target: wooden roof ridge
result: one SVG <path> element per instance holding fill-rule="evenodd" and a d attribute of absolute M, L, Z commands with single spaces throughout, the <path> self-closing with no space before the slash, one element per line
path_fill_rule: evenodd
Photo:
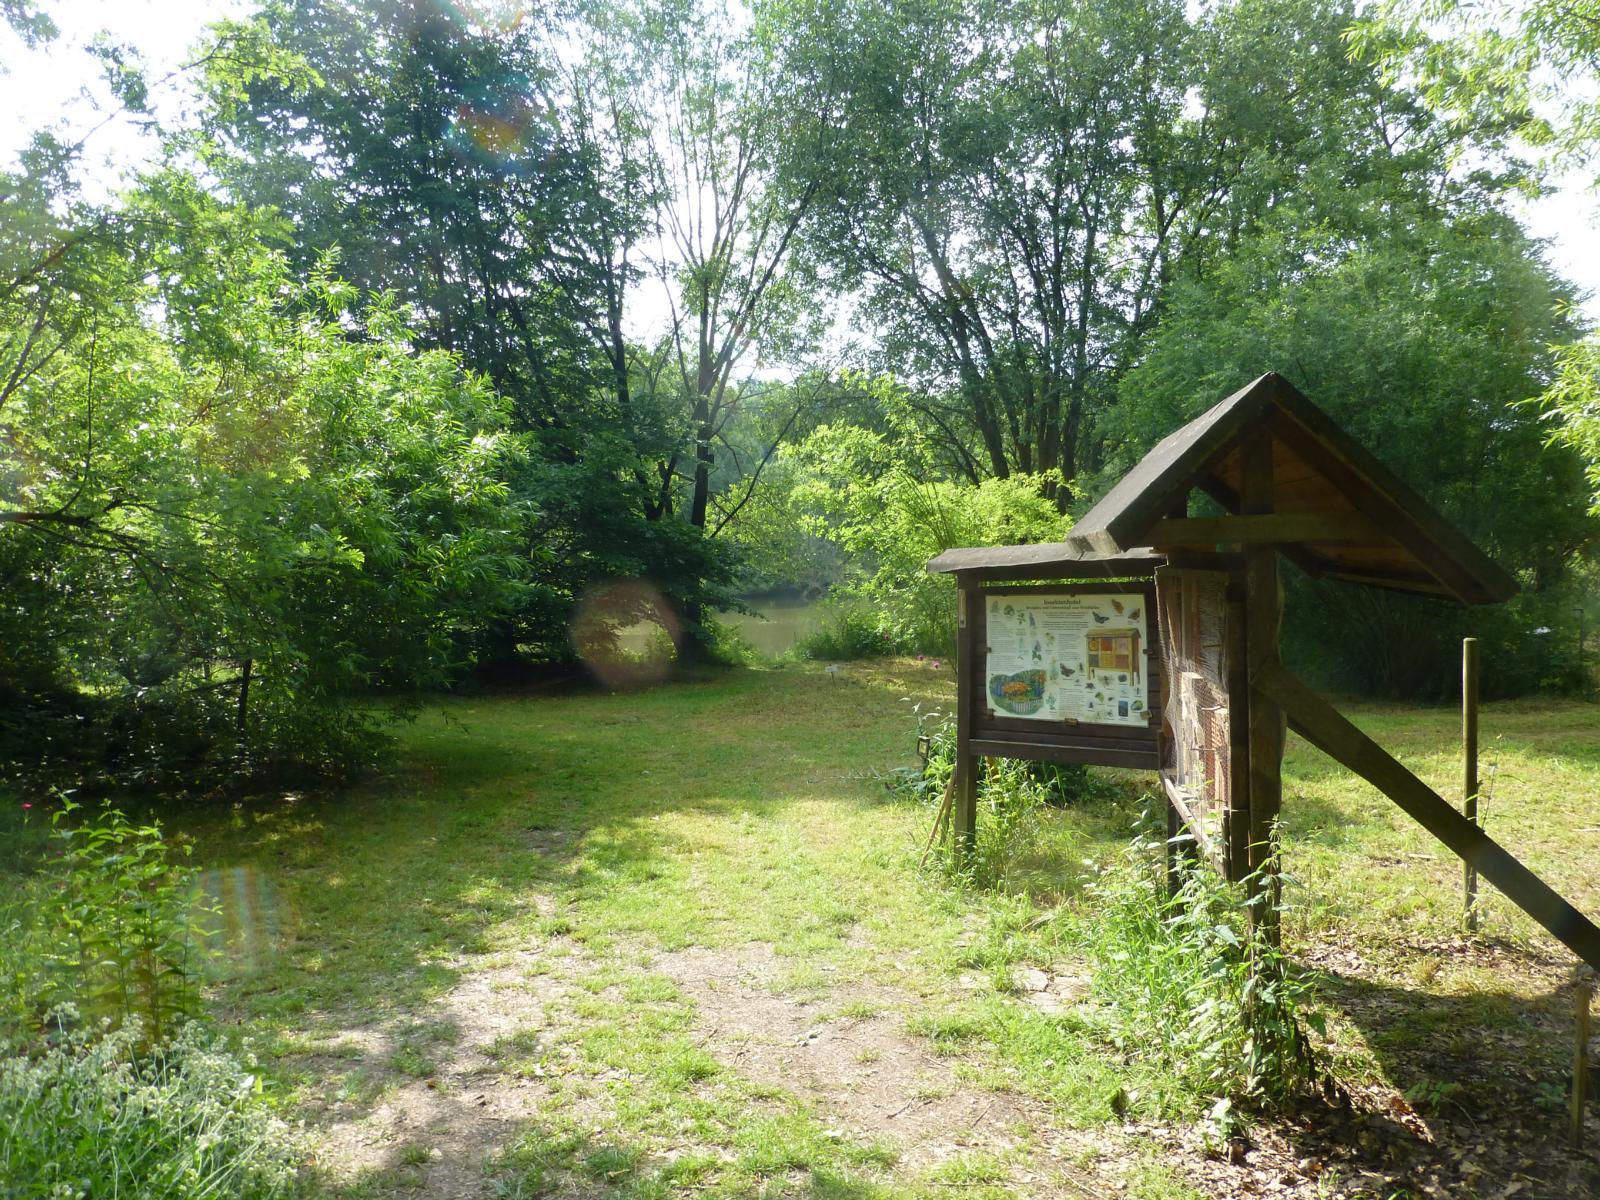
<path fill-rule="evenodd" d="M 1147 575 L 1165 560 L 1147 547 L 1103 553 L 1093 548 L 1067 541 L 988 547 L 949 548 L 928 562 L 926 570 L 932 574 L 980 571 L 992 578 L 1046 578 L 1064 576 L 1119 578 Z"/>
<path fill-rule="evenodd" d="M 1327 497 L 1349 506 L 1338 511 L 1324 538 L 1313 532 L 1315 520 L 1306 520 L 1285 552 L 1312 573 L 1405 590 L 1444 593 L 1466 604 L 1501 602 L 1518 591 L 1515 581 L 1447 519 L 1282 376 L 1268 372 L 1159 441 L 1074 527 L 1064 546 L 1076 548 L 1081 556 L 1113 556 L 1152 544 L 1161 549 L 1159 523 L 1181 509 L 1191 490 L 1200 487 L 1231 509 L 1236 499 L 1218 469 L 1245 441 L 1264 432 L 1309 469 Z M 1405 561 L 1404 568 L 1361 565 L 1346 552 L 1327 545 L 1363 541 Z"/>

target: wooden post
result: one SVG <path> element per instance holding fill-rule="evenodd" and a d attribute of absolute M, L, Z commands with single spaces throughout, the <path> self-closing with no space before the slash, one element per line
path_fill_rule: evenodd
<path fill-rule="evenodd" d="M 1280 662 L 1279 645 L 1283 600 L 1277 550 L 1269 544 L 1245 548 L 1245 650 L 1248 685 L 1249 871 L 1254 880 L 1252 919 L 1260 922 L 1269 941 L 1275 945 L 1279 940 L 1278 915 L 1279 889 L 1273 843 L 1282 797 L 1281 764 L 1285 738 L 1285 720 L 1282 708 L 1258 687 L 1258 678 Z M 1273 506 L 1273 465 L 1271 436 L 1263 431 L 1242 444 L 1240 506 L 1242 515 L 1271 513 Z"/>
<path fill-rule="evenodd" d="M 1246 582 L 1244 569 L 1230 570 L 1226 596 L 1227 602 L 1225 642 L 1228 656 L 1225 681 L 1229 710 L 1229 758 L 1227 806 L 1224 816 L 1224 877 L 1230 882 L 1241 882 L 1249 873 L 1249 694 L 1246 637 Z"/>
<path fill-rule="evenodd" d="M 1477 638 L 1463 638 L 1462 653 L 1463 804 L 1465 818 L 1477 826 L 1479 793 L 1478 756 L 1479 649 Z M 1478 932 L 1479 918 L 1477 909 L 1478 883 L 1477 870 L 1471 862 L 1464 862 L 1463 871 L 1465 927 L 1470 932 Z"/>
<path fill-rule="evenodd" d="M 976 812 L 977 780 L 976 760 L 971 751 L 972 723 L 984 666 L 981 660 L 982 649 L 976 636 L 982 616 L 982 595 L 975 585 L 962 578 L 958 583 L 957 677 L 957 742 L 954 769 L 956 782 L 951 811 L 953 851 L 957 868 L 963 871 L 971 866 L 976 844 Z"/>
<path fill-rule="evenodd" d="M 1580 965 L 1576 975 L 1576 1045 L 1570 1107 L 1570 1145 L 1575 1151 L 1581 1148 L 1590 1069 L 1589 1044 L 1592 1032 L 1592 1003 L 1595 985 L 1595 976 L 1592 969 Z"/>
<path fill-rule="evenodd" d="M 1178 838 L 1185 832 L 1185 825 L 1169 795 L 1166 799 L 1166 837 L 1165 856 L 1167 894 L 1169 900 L 1177 898 L 1181 887 L 1181 874 L 1178 866 L 1179 854 Z"/>
<path fill-rule="evenodd" d="M 1583 961 L 1600 968 L 1600 929 L 1428 786 L 1334 709 L 1331 705 L 1279 665 L 1258 682 L 1288 714 L 1293 728 L 1311 743 L 1376 787 L 1457 855 L 1474 863 L 1480 874 Z"/>

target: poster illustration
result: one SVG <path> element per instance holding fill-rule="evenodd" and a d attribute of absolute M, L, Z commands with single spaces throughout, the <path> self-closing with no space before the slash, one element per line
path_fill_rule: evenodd
<path fill-rule="evenodd" d="M 1058 721 L 1070 718 L 1083 722 L 1147 727 L 1145 661 L 1148 621 L 1146 595 L 1137 593 L 1052 595 L 1010 593 L 986 595 L 987 662 L 985 673 L 988 706 L 999 716 Z"/>

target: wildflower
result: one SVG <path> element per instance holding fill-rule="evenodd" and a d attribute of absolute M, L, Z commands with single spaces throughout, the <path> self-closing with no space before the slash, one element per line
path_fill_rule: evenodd
<path fill-rule="evenodd" d="M 940 660 L 934 659 L 931 666 L 935 669 L 939 669 L 941 665 Z"/>
<path fill-rule="evenodd" d="M 32 804 L 29 802 L 25 802 L 20 806 L 25 810 L 29 810 L 32 808 Z"/>
<path fill-rule="evenodd" d="M 925 655 L 919 653 L 916 657 L 916 661 L 921 662 L 925 661 Z"/>

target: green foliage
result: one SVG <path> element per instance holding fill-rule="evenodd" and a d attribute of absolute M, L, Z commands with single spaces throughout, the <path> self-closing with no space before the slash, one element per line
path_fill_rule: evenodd
<path fill-rule="evenodd" d="M 795 644 L 794 653 L 800 658 L 826 661 L 850 661 L 906 652 L 906 647 L 896 640 L 886 615 L 874 606 L 859 599 L 841 597 L 823 601 L 819 607 L 816 626 Z"/>
<path fill-rule="evenodd" d="M 1259 930 L 1247 923 L 1246 885 L 1227 885 L 1204 864 L 1185 868 L 1177 894 L 1169 898 L 1160 839 L 1141 834 L 1118 859 L 1101 867 L 1087 887 L 1088 902 L 1078 930 L 1093 963 L 1095 991 L 1105 1000 L 1110 1039 L 1122 1052 L 1152 1057 L 1187 1089 L 1222 1100 L 1212 1115 L 1222 1125 L 1232 1103 L 1277 1110 L 1303 1094 L 1320 1078 L 1320 1066 L 1305 1029 L 1323 1029 L 1311 980 Z"/>
<path fill-rule="evenodd" d="M 189 855 L 188 842 L 168 843 L 157 824 L 133 825 L 120 810 L 108 806 L 89 816 L 65 796 L 51 815 L 52 834 L 37 871 L 0 908 L 0 927 L 6 934 L 0 952 L 5 1008 L 0 1040 L 17 1045 L 38 1034 L 46 1013 L 68 1004 L 95 1028 L 133 1027 L 153 1044 L 163 1044 L 185 1018 L 198 1015 L 216 913 L 201 894 L 196 875 L 174 859 L 175 853 Z"/>
<path fill-rule="evenodd" d="M 485 380 L 509 407 L 507 425 L 523 437 L 528 460 L 510 478 L 515 500 L 532 518 L 517 533 L 530 572 L 511 612 L 483 615 L 471 645 L 478 661 L 496 668 L 572 660 L 568 632 L 581 596 L 615 578 L 648 578 L 676 607 L 693 642 L 707 642 L 703 615 L 729 600 L 730 553 L 707 536 L 700 462 L 696 443 L 713 435 L 694 424 L 694 370 L 685 379 L 667 351 L 631 343 L 628 305 L 643 275 L 639 240 L 659 227 L 663 183 L 646 134 L 655 113 L 634 111 L 634 86 L 659 103 L 673 90 L 653 75 L 628 82 L 620 64 L 561 61 L 562 32 L 531 11 L 505 23 L 394 0 L 272 0 L 250 26 L 249 53 L 218 56 L 206 69 L 205 159 L 232 195 L 283 214 L 291 267 L 305 273 L 337 251 L 340 273 L 362 292 L 390 294 L 414 316 L 409 336 L 421 348 L 443 349 Z M 675 78 L 669 50 L 695 38 L 685 12 L 662 11 L 625 24 L 636 63 Z M 584 12 L 582 26 L 599 43 L 618 13 Z M 728 362 L 718 359 L 716 395 L 733 401 Z M 748 333 L 752 312 L 736 304 L 738 329 Z M 716 94 L 689 105 L 714 117 Z M 395 230 L 408 231 L 404 253 L 396 253 Z"/>
<path fill-rule="evenodd" d="M 1443 698 L 1456 690 L 1459 637 L 1469 633 L 1485 640 L 1485 692 L 1506 695 L 1560 683 L 1572 673 L 1563 658 L 1576 601 L 1566 583 L 1574 557 L 1592 546 L 1597 524 L 1572 499 L 1583 490 L 1578 458 L 1564 448 L 1545 449 L 1546 428 L 1522 401 L 1541 392 L 1551 369 L 1549 345 L 1571 335 L 1557 308 L 1563 294 L 1510 220 L 1492 211 L 1450 218 L 1420 210 L 1388 239 L 1364 248 L 1341 247 L 1336 241 L 1281 233 L 1242 245 L 1232 258 L 1175 287 L 1167 315 L 1141 364 L 1124 380 L 1107 475 L 1123 470 L 1164 434 L 1268 368 L 1282 373 L 1518 578 L 1524 593 L 1508 605 L 1480 611 L 1357 587 L 1309 583 L 1291 569 L 1285 649 L 1296 662 L 1342 688 L 1396 696 Z"/>
<path fill-rule="evenodd" d="M 1592 333 L 1587 339 L 1560 347 L 1556 350 L 1557 370 L 1555 380 L 1540 401 L 1554 441 L 1575 453 L 1583 464 L 1588 485 L 1591 515 L 1600 516 L 1600 337 Z"/>
<path fill-rule="evenodd" d="M 1021 5 L 982 0 L 879 0 L 843 6 L 820 0 L 783 0 L 759 7 L 759 25 L 785 69 L 793 123 L 788 164 L 795 186 L 819 186 L 830 200 L 812 213 L 806 250 L 842 288 L 860 290 L 882 363 L 918 389 L 923 426 L 944 472 L 972 479 L 1019 472 L 1076 478 L 1099 465 L 1099 421 L 1120 402 L 1119 379 L 1160 324 L 1170 287 L 1186 269 L 1226 259 L 1259 229 L 1284 221 L 1347 239 L 1367 238 L 1395 204 L 1460 193 L 1444 175 L 1467 135 L 1433 119 L 1416 95 L 1349 56 L 1342 36 L 1358 10 L 1343 0 L 1241 0 L 1201 8 L 1162 0 L 1103 0 Z"/>
<path fill-rule="evenodd" d="M 1046 492 L 1048 481 L 1031 475 L 986 480 L 975 486 L 927 478 L 917 461 L 883 435 L 860 427 L 824 425 L 785 455 L 792 468 L 788 493 L 768 500 L 785 508 L 793 520 L 814 535 L 838 545 L 853 569 L 842 593 L 876 611 L 878 640 L 892 647 L 947 654 L 954 646 L 954 593 L 948 578 L 928 576 L 925 563 L 943 550 L 959 546 L 1059 540 L 1070 526 Z M 855 616 L 862 629 L 870 618 Z"/>
<path fill-rule="evenodd" d="M 0 1191 L 17 1200 L 79 1200 L 112 1195 L 130 1200 L 272 1200 L 292 1193 L 299 1154 L 288 1126 L 270 1113 L 253 1070 L 192 1023 L 169 1046 L 152 1054 L 141 1051 L 136 1025 L 90 1043 L 70 1033 L 39 1055 L 0 1058 Z"/>
<path fill-rule="evenodd" d="M 1083 765 L 1062 765 L 1019 759 L 987 759 L 978 786 L 978 823 L 982 831 L 973 862 L 963 868 L 947 854 L 941 862 L 967 884 L 983 890 L 1005 892 L 1018 890 L 1023 884 L 1014 871 L 1038 837 L 1044 808 L 1072 806 L 1103 794 L 1103 787 Z M 917 736 L 923 759 L 920 768 L 895 770 L 885 779 L 889 787 L 901 796 L 938 809 L 954 769 L 956 737 L 954 719 L 939 709 L 916 704 Z"/>
<path fill-rule="evenodd" d="M 0 631 L 8 660 L 0 684 L 9 701 L 0 729 L 10 755 L 38 768 L 115 773 L 119 783 L 191 783 L 216 774 L 286 763 L 332 771 L 360 766 L 372 746 L 373 714 L 360 704 L 372 688 L 416 692 L 447 681 L 463 656 L 462 634 L 516 602 L 525 511 L 506 481 L 523 454 L 502 399 L 446 352 L 414 352 L 406 319 L 387 296 L 366 301 L 324 268 L 302 282 L 263 243 L 271 223 L 208 197 L 191 177 L 166 171 L 149 177 L 114 211 L 20 241 L 7 265 L 31 282 L 3 294 L 0 321 L 10 333 L 0 407 L 0 474 L 9 484 L 0 519 Z"/>
<path fill-rule="evenodd" d="M 1381 64 L 1391 74 L 1413 76 L 1431 106 L 1458 128 L 1501 127 L 1555 164 L 1593 166 L 1600 149 L 1600 101 L 1591 85 L 1600 55 L 1600 6 L 1593 0 L 1501 0 L 1469 4 L 1454 0 L 1384 0 L 1353 25 L 1348 35 L 1353 55 Z"/>

